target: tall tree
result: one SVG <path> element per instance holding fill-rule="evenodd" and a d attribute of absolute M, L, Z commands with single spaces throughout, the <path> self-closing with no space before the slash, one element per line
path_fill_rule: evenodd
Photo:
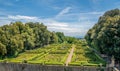
<path fill-rule="evenodd" d="M 113 10 L 107 11 L 104 15 L 99 18 L 98 23 L 93 26 L 87 33 L 85 37 L 85 38 L 90 46 L 99 50 L 101 51 L 99 52 L 110 55 L 114 55 L 117 60 L 120 60 L 120 55 L 119 57 L 120 49 L 120 34 L 119 36 L 120 32 L 120 11 L 119 9 L 115 9 Z"/>

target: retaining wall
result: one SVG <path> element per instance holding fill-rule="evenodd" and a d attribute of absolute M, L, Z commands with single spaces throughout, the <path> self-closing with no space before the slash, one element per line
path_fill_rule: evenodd
<path fill-rule="evenodd" d="M 95 67 L 91 67 L 77 66 L 49 66 L 45 65 L 33 64 L 24 64 L 10 63 L 0 63 L 0 71 L 112 71 L 112 68 L 102 68 L 103 69 L 105 70 L 100 70 L 101 68 Z"/>

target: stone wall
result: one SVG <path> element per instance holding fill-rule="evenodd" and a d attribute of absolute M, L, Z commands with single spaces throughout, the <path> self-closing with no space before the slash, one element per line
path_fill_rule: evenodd
<path fill-rule="evenodd" d="M 23 64 L 9 63 L 0 63 L 0 71 L 112 71 L 112 68 L 102 68 L 105 70 L 100 70 L 101 68 L 94 67 L 90 67 L 78 66 L 50 66 L 35 64 Z"/>

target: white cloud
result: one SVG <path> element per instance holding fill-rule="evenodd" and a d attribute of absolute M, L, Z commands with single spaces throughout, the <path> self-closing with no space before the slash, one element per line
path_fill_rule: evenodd
<path fill-rule="evenodd" d="M 64 9 L 59 13 L 57 13 L 59 14 L 55 16 L 58 17 L 59 17 L 69 12 L 71 8 L 72 7 L 67 7 Z"/>
<path fill-rule="evenodd" d="M 62 27 L 66 27 L 69 26 L 65 23 L 66 24 L 62 23 L 59 23 L 58 22 L 54 23 L 48 24 L 48 26 L 55 26 Z"/>
<path fill-rule="evenodd" d="M 82 21 L 86 22 L 87 21 L 91 21 L 96 20 L 97 23 L 97 19 L 105 12 L 99 11 L 92 11 L 90 12 L 83 12 L 75 13 L 73 12 L 67 13 L 58 17 L 59 16 L 55 17 L 55 20 L 60 21 L 65 21 L 72 22 L 70 21 L 74 22 L 78 22 L 78 23 Z"/>
<path fill-rule="evenodd" d="M 8 24 L 12 21 L 8 20 L 1 20 L 0 23 L 1 21 L 0 26 L 1 26 L 5 24 Z"/>
<path fill-rule="evenodd" d="M 47 26 L 50 31 L 63 32 L 66 34 L 64 35 L 71 36 L 84 36 L 89 29 L 96 23 L 94 22 L 97 22 L 97 20 L 96 20 L 99 16 L 103 14 L 103 12 L 95 12 L 97 11 L 90 12 L 86 12 L 80 13 L 82 12 L 78 13 L 70 12 L 71 7 L 67 7 L 64 9 L 54 17 L 48 18 L 40 18 L 35 16 L 31 16 L 17 15 L 9 15 L 5 17 L 1 17 L 0 20 L 4 20 L 3 19 L 5 20 L 1 22 L 7 23 L 11 21 L 19 21 L 17 20 L 24 22 L 29 22 L 27 21 L 36 22 L 42 22 Z M 96 21 L 94 21 L 95 19 Z M 4 22 L 5 21 L 7 22 Z"/>
<path fill-rule="evenodd" d="M 69 26 L 68 23 L 55 21 L 55 20 L 48 19 L 44 19 L 42 22 L 46 23 L 45 24 L 49 26 L 62 27 L 68 27 Z"/>
<path fill-rule="evenodd" d="M 39 17 L 28 16 L 18 15 L 14 16 L 12 15 L 8 15 L 9 20 L 10 19 L 19 20 L 37 20 L 38 18 Z"/>
<path fill-rule="evenodd" d="M 55 31 L 55 28 L 58 32 L 58 30 L 63 32 L 66 31 L 71 31 L 71 29 L 67 27 L 62 27 L 52 26 L 47 27 L 50 29 L 54 29 Z"/>
<path fill-rule="evenodd" d="M 83 26 L 83 24 L 74 23 L 62 22 L 57 21 L 52 19 L 41 19 L 42 21 L 47 27 L 50 31 L 63 32 L 64 32 L 65 35 L 70 36 L 74 36 L 79 35 L 77 36 L 81 35 L 84 35 L 85 33 L 88 29 L 84 28 L 86 26 Z"/>
<path fill-rule="evenodd" d="M 9 16 L 5 19 L 11 20 L 10 19 L 14 20 L 18 21 L 16 20 L 21 20 L 25 22 L 31 21 L 36 22 L 42 22 L 47 26 L 50 31 L 54 31 L 59 32 L 57 31 L 62 32 L 64 32 L 65 35 L 70 36 L 84 36 L 89 29 L 90 28 L 95 24 L 95 21 L 92 21 L 93 18 L 94 20 L 96 16 L 100 16 L 103 12 L 94 12 L 78 13 L 68 13 L 68 11 L 65 11 L 63 14 L 61 10 L 61 17 L 58 17 L 56 20 L 56 17 L 48 18 L 43 18 L 45 19 L 41 18 L 41 20 L 39 17 L 31 16 L 15 15 L 16 16 L 12 15 L 7 15 Z M 68 21 L 64 22 L 58 20 L 67 20 L 65 19 L 72 20 L 76 20 L 71 22 Z M 7 22 L 9 22 L 8 20 Z M 4 23 L 6 23 L 5 21 Z"/>
<path fill-rule="evenodd" d="M 2 22 L 2 24 L 0 24 L 1 25 L 3 25 L 3 23 L 6 24 L 10 23 L 13 19 L 15 21 L 16 20 L 17 22 L 18 19 L 23 21 L 26 22 L 29 20 L 29 21 L 42 22 L 47 26 L 50 31 L 63 32 L 65 32 L 63 33 L 67 36 L 84 36 L 88 29 L 91 25 L 90 23 L 92 23 L 87 21 L 88 22 L 70 22 L 72 23 L 68 22 L 62 22 L 55 20 L 51 18 L 41 19 L 37 17 L 23 16 L 19 15 L 13 16 L 9 15 L 9 16 L 3 18 L 4 17 L 0 17 L 0 19 L 2 19 L 1 23 Z"/>
<path fill-rule="evenodd" d="M 65 35 L 70 36 L 84 36 L 87 31 L 88 31 L 89 27 L 94 26 L 89 23 L 93 23 L 94 22 L 85 21 L 87 22 L 83 22 L 77 23 L 79 22 L 71 23 L 65 22 L 61 22 L 49 19 L 44 19 L 44 24 L 47 25 L 47 26 L 50 31 L 54 31 L 59 32 L 57 31 L 62 32 L 64 32 Z"/>
<path fill-rule="evenodd" d="M 97 15 L 101 14 L 100 15 L 104 13 L 105 12 L 101 12 L 93 11 L 94 12 L 90 12 L 80 13 L 81 14 L 88 14 Z"/>
<path fill-rule="evenodd" d="M 89 12 L 84 12 L 74 13 L 70 12 L 72 13 L 66 13 L 62 15 L 59 15 L 63 17 L 66 16 L 74 16 L 87 15 L 101 15 L 105 12 L 103 11 L 93 11 Z M 56 15 L 57 16 L 60 14 Z"/>

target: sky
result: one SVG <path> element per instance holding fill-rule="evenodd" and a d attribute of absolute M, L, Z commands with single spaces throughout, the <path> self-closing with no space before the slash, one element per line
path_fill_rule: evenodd
<path fill-rule="evenodd" d="M 50 31 L 63 32 L 67 36 L 82 37 L 86 34 L 88 30 L 94 26 L 94 24 L 96 24 L 100 16 L 102 16 L 104 13 L 105 12 L 112 9 L 120 8 L 120 0 L 0 0 L 0 26 L 7 24 L 11 23 L 9 22 L 21 21 L 25 23 L 26 22 L 40 22 L 44 23 Z"/>

